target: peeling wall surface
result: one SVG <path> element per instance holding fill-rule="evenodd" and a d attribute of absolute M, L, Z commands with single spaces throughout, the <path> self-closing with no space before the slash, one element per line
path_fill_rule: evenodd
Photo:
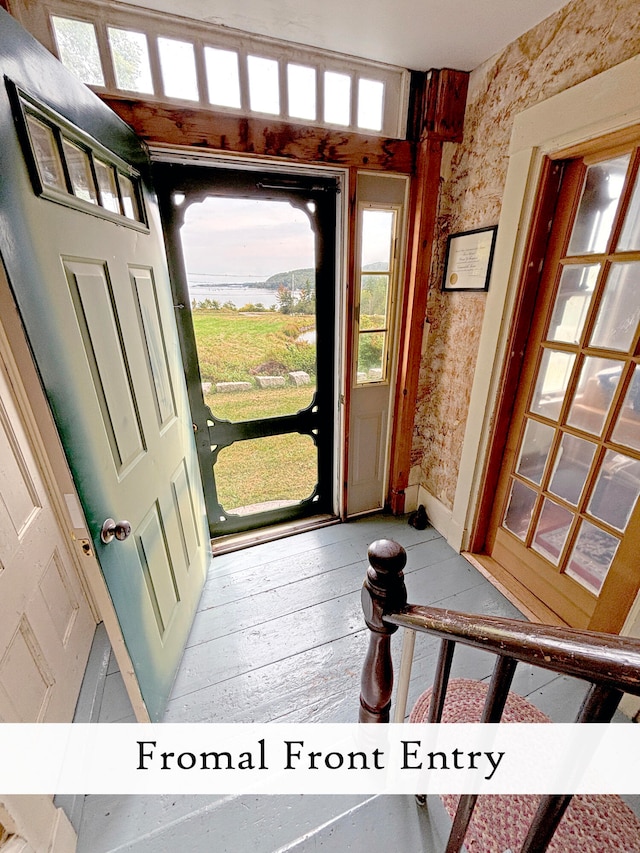
<path fill-rule="evenodd" d="M 449 509 L 453 506 L 467 415 L 486 297 L 483 293 L 440 293 L 447 234 L 498 224 L 508 162 L 508 148 L 514 117 L 521 111 L 640 53 L 640 6 L 637 0 L 574 0 L 471 73 L 463 143 L 445 145 L 441 178 L 441 194 L 434 255 L 430 278 L 427 316 L 431 329 L 420 372 L 411 464 L 421 466 L 421 485 Z"/>

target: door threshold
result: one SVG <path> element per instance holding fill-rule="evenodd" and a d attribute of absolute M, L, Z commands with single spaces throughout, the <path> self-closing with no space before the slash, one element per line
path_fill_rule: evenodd
<path fill-rule="evenodd" d="M 485 554 L 463 552 L 462 555 L 500 592 L 531 622 L 556 626 L 567 627 L 567 623 L 532 593 L 519 581 L 511 575 L 493 558 Z"/>
<path fill-rule="evenodd" d="M 300 520 L 277 524 L 251 531 L 241 533 L 225 535 L 211 539 L 211 550 L 213 556 L 220 555 L 248 548 L 260 544 L 292 536 L 306 531 L 341 523 L 340 517 L 326 514 L 314 516 Z"/>

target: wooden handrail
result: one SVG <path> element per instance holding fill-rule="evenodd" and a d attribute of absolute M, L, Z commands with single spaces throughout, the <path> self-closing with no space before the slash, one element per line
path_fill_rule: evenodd
<path fill-rule="evenodd" d="M 408 604 L 403 571 L 406 561 L 405 550 L 393 540 L 377 540 L 368 549 L 369 566 L 362 590 L 362 602 L 365 621 L 371 632 L 369 646 L 362 673 L 359 722 L 388 723 L 393 683 L 393 668 L 390 638 L 399 627 L 439 636 L 442 642 L 427 720 L 440 723 L 455 644 L 460 643 L 494 653 L 496 663 L 481 718 L 481 722 L 499 722 L 517 662 L 522 662 L 588 681 L 592 684 L 575 721 L 582 723 L 610 721 L 624 692 L 640 695 L 640 640 L 616 635 L 534 624 L 514 619 L 471 614 L 438 608 Z M 520 853 L 544 853 L 571 799 L 571 795 L 555 795 L 542 798 Z M 460 799 L 445 853 L 459 853 L 471 819 L 477 795 L 463 795 Z"/>
<path fill-rule="evenodd" d="M 402 610 L 382 615 L 384 623 L 431 634 L 502 655 L 506 655 L 516 660 L 556 672 L 577 677 L 595 683 L 608 685 L 640 696 L 640 640 L 631 638 L 561 627 L 535 624 L 514 619 L 471 614 L 418 605 L 406 605 Z"/>

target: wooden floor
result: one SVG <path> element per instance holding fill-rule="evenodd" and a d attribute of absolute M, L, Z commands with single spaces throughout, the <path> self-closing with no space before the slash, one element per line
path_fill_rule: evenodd
<path fill-rule="evenodd" d="M 406 581 L 410 602 L 440 606 L 463 611 L 522 618 L 518 611 L 432 528 L 417 532 L 402 519 L 380 516 L 324 528 L 215 558 L 165 716 L 165 722 L 352 722 L 357 720 L 360 670 L 368 638 L 361 614 L 359 593 L 365 573 L 367 544 L 378 538 L 394 538 L 407 549 Z M 78 853 L 164 853 L 178 845 L 192 853 L 270 853 L 326 851 L 427 853 L 438 849 L 439 827 L 417 811 L 412 797 L 200 797 L 92 796 L 85 799 L 79 831 Z M 572 722 L 585 691 L 583 683 L 520 664 L 512 688 L 527 697 L 557 722 Z M 117 666 L 109 666 L 99 718 L 100 722 L 134 722 Z M 408 706 L 431 681 L 439 641 L 418 634 Z M 487 679 L 493 660 L 484 653 L 459 647 L 454 658 L 453 675 Z M 394 636 L 395 658 L 399 660 L 401 632 Z"/>

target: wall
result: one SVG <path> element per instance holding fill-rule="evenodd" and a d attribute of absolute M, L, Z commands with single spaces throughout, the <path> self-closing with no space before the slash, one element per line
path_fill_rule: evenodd
<path fill-rule="evenodd" d="M 640 21 L 637 0 L 574 0 L 471 73 L 463 142 L 458 145 L 446 144 L 441 177 L 441 197 L 427 309 L 430 332 L 421 366 L 412 452 L 412 469 L 419 468 L 420 485 L 449 510 L 453 507 L 468 408 L 485 305 L 486 294 L 440 293 L 447 234 L 496 224 L 499 218 L 508 162 L 508 149 L 514 117 L 521 111 L 640 53 Z"/>

